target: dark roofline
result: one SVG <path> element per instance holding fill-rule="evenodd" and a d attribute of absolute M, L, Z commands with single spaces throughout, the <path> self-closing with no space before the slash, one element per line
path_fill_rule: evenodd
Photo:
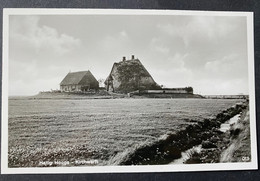
<path fill-rule="evenodd" d="M 81 81 L 83 77 L 87 75 L 87 74 L 91 74 L 89 75 L 91 76 L 98 82 L 91 72 L 88 70 L 86 71 L 81 71 L 73 72 L 69 72 L 63 79 L 60 83 L 59 85 L 61 86 L 64 85 L 75 85 L 75 83 L 67 83 L 65 84 L 63 83 L 70 74 L 84 73 L 84 74 L 81 78 L 81 80 L 79 80 L 79 82 L 77 84 Z"/>

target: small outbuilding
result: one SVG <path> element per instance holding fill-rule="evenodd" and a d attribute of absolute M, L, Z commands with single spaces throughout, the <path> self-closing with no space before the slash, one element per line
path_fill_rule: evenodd
<path fill-rule="evenodd" d="M 99 84 L 95 77 L 94 77 L 90 71 L 82 71 L 78 72 L 69 72 L 61 82 L 60 84 L 60 88 L 61 92 L 85 92 L 91 90 L 96 90 L 99 88 Z"/>

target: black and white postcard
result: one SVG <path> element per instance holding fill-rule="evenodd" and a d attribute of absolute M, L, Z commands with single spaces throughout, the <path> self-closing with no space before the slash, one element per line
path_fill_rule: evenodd
<path fill-rule="evenodd" d="M 1 166 L 3 174 L 38 173 L 86 173 L 165 172 L 223 170 L 240 170 L 257 169 L 256 127 L 253 31 L 253 13 L 249 12 L 182 11 L 164 10 L 75 9 L 3 9 L 3 52 L 2 105 Z"/>

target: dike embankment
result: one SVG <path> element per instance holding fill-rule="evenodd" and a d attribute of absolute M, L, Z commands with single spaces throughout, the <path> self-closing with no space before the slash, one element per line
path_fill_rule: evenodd
<path fill-rule="evenodd" d="M 110 93 L 106 91 L 102 90 L 103 91 L 95 92 L 80 93 L 68 92 L 41 92 L 38 94 L 34 96 L 28 96 L 24 98 L 28 99 L 110 99 L 121 98 L 125 98 L 129 97 L 125 94 L 120 94 Z"/>
<path fill-rule="evenodd" d="M 203 96 L 195 94 L 180 93 L 172 94 L 162 94 L 164 93 L 158 94 L 130 94 L 118 93 L 108 92 L 104 90 L 100 90 L 102 91 L 94 92 L 88 92 L 84 93 L 78 92 L 53 92 L 49 91 L 45 92 L 41 92 L 36 95 L 32 96 L 20 97 L 13 97 L 10 99 L 22 99 L 20 98 L 27 99 L 111 99 L 130 98 L 134 99 L 149 98 L 204 98 Z"/>
<path fill-rule="evenodd" d="M 220 153 L 217 143 L 222 141 L 223 137 L 223 133 L 219 129 L 220 125 L 229 120 L 229 119 L 242 112 L 247 108 L 248 103 L 240 103 L 218 114 L 215 118 L 211 119 L 205 119 L 199 122 L 191 120 L 194 124 L 189 125 L 176 133 L 168 136 L 167 139 L 159 140 L 155 143 L 151 145 L 146 145 L 139 148 L 133 153 L 131 154 L 120 163 L 122 165 L 152 165 L 167 164 L 171 163 L 175 160 L 181 158 L 183 152 L 190 149 L 195 146 L 202 144 L 202 147 L 209 150 L 202 155 L 199 155 L 194 154 L 191 159 L 187 160 L 187 163 L 194 163 L 215 162 L 219 159 L 219 155 L 214 152 L 211 148 L 213 148 Z M 204 157 L 202 160 L 203 155 Z"/>
<path fill-rule="evenodd" d="M 205 98 L 202 96 L 197 94 L 181 93 L 171 93 L 173 94 L 165 93 L 151 93 L 147 94 L 143 93 L 145 94 L 139 94 L 139 96 L 142 96 L 148 98 Z"/>

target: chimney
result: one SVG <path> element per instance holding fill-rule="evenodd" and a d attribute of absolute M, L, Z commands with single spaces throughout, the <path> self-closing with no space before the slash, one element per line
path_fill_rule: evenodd
<path fill-rule="evenodd" d="M 125 55 L 122 60 L 123 61 L 127 60 L 126 59 Z"/>
<path fill-rule="evenodd" d="M 134 60 L 134 55 L 132 55 L 132 60 Z"/>

